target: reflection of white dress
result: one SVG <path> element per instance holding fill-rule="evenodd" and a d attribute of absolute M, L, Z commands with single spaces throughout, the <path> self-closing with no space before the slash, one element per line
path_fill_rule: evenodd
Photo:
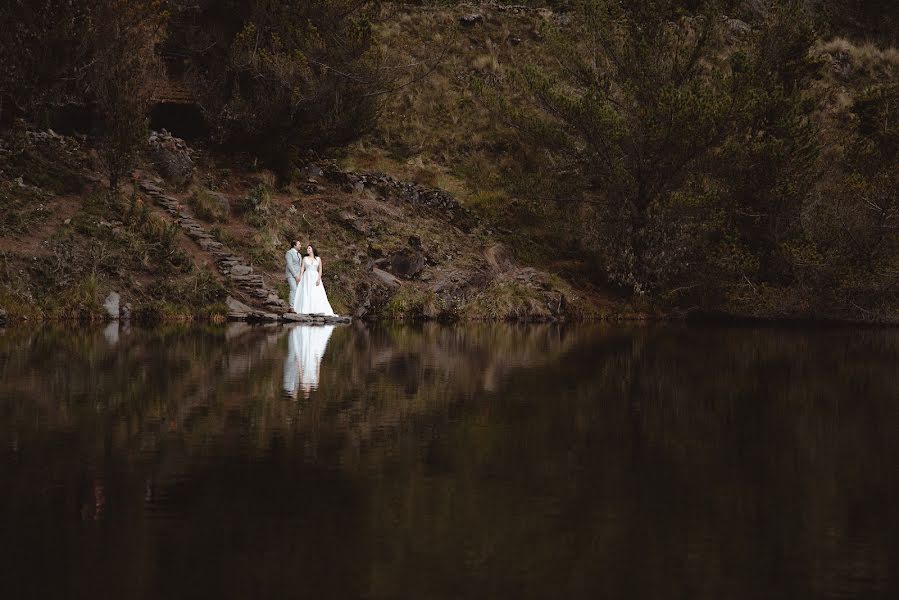
<path fill-rule="evenodd" d="M 318 285 L 320 261 L 318 257 L 311 261 L 306 257 L 304 257 L 305 270 L 302 278 L 297 287 L 292 303 L 294 311 L 301 314 L 318 314 L 331 315 L 335 314 L 329 302 L 322 282 Z"/>
<path fill-rule="evenodd" d="M 299 386 L 307 393 L 318 386 L 320 364 L 330 337 L 334 329 L 333 324 L 323 326 L 296 326 L 291 329 L 288 335 L 288 355 L 285 361 L 284 382 L 284 389 L 287 394 L 293 396 Z"/>
<path fill-rule="evenodd" d="M 288 333 L 288 353 L 284 365 L 283 384 L 284 392 L 289 396 L 295 396 L 299 383 L 300 372 L 299 349 L 300 345 L 299 336 L 295 329 L 291 329 Z"/>

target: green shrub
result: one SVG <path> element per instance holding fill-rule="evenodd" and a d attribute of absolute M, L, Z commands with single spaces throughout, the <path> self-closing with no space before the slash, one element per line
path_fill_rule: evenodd
<path fill-rule="evenodd" d="M 383 316 L 390 319 L 399 320 L 415 320 L 425 318 L 431 318 L 437 316 L 436 303 L 436 298 L 433 292 L 419 289 L 410 283 L 399 288 L 386 304 L 383 310 Z"/>
<path fill-rule="evenodd" d="M 259 230 L 269 223 L 269 217 L 272 211 L 271 193 L 266 185 L 262 184 L 258 184 L 242 199 L 238 203 L 236 207 L 238 213 L 244 216 L 247 223 Z"/>
<path fill-rule="evenodd" d="M 228 209 L 226 203 L 214 194 L 203 188 L 199 188 L 194 191 L 189 200 L 189 203 L 195 215 L 201 219 L 208 222 L 222 222 L 228 220 Z"/>

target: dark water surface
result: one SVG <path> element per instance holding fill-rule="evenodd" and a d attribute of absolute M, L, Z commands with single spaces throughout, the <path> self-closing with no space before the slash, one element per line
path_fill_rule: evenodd
<path fill-rule="evenodd" d="M 7 598 L 684 598 L 897 598 L 899 587 L 899 331 L 659 327 L 441 326 L 298 328 L 234 326 L 119 330 L 115 325 L 105 329 L 0 329 L 0 596 Z"/>

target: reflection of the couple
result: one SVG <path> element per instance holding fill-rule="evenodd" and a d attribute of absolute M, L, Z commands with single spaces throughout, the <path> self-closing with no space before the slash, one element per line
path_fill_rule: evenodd
<path fill-rule="evenodd" d="M 318 387 L 320 363 L 325 352 L 327 344 L 335 326 L 331 325 L 320 326 L 293 326 L 288 333 L 288 353 L 285 360 L 283 385 L 285 393 L 288 397 L 295 398 L 301 388 L 305 397 L 309 396 L 310 392 Z"/>

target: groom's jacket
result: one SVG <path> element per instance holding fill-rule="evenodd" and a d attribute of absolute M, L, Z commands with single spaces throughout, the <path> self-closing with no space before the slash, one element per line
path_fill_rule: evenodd
<path fill-rule="evenodd" d="M 301 260 L 298 252 L 292 247 L 285 255 L 286 268 L 285 273 L 285 277 L 295 279 L 300 274 L 301 268 Z"/>

